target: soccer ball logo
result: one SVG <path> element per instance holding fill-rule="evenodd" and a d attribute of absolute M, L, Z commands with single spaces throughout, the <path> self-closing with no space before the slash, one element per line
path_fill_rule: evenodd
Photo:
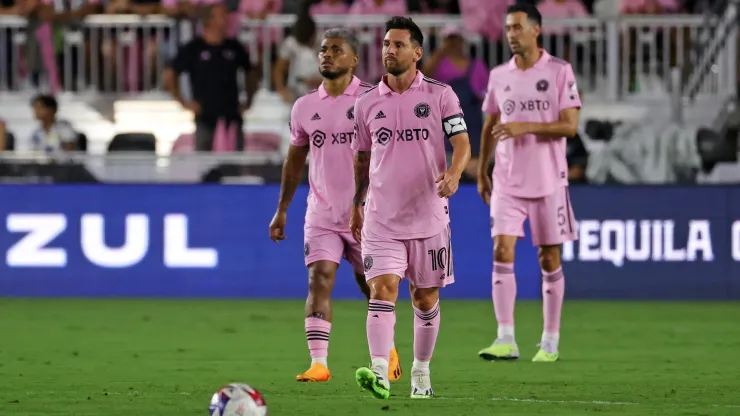
<path fill-rule="evenodd" d="M 515 109 L 516 104 L 511 100 L 506 100 L 503 105 L 503 110 L 506 115 L 509 115 L 513 113 Z"/>
<path fill-rule="evenodd" d="M 431 113 L 430 106 L 426 103 L 421 103 L 417 104 L 414 109 L 414 113 L 418 118 L 422 119 L 427 118 L 430 114 Z"/>
<path fill-rule="evenodd" d="M 378 130 L 377 129 L 376 135 L 378 144 L 382 145 L 386 145 L 390 140 L 393 132 L 389 129 L 383 127 Z"/>
<path fill-rule="evenodd" d="M 326 138 L 326 134 L 320 130 L 316 130 L 311 134 L 311 138 L 312 142 L 315 147 L 320 148 L 322 147 L 324 143 Z"/>
<path fill-rule="evenodd" d="M 367 255 L 368 256 L 365 256 L 363 260 L 363 264 L 365 272 L 369 271 L 372 268 L 373 264 L 373 259 L 371 256 Z"/>
<path fill-rule="evenodd" d="M 255 389 L 245 384 L 239 383 L 232 383 L 220 389 L 212 397 L 209 408 L 209 416 L 267 416 L 267 407 L 264 399 L 260 393 Z"/>
<path fill-rule="evenodd" d="M 354 107 L 350 107 L 347 111 L 346 113 L 346 117 L 350 120 L 354 120 Z"/>

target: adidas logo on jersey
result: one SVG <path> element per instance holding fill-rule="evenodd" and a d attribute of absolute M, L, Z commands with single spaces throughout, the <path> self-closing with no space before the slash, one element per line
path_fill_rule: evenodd
<path fill-rule="evenodd" d="M 509 87 L 508 84 L 504 90 L 504 92 L 507 92 L 511 91 L 510 85 Z"/>
<path fill-rule="evenodd" d="M 386 117 L 382 111 L 379 111 L 375 117 L 376 121 L 378 119 L 382 119 L 386 118 Z"/>
<path fill-rule="evenodd" d="M 317 120 L 321 120 L 321 117 L 317 114 L 319 113 L 315 113 L 312 117 L 311 120 L 313 121 Z"/>

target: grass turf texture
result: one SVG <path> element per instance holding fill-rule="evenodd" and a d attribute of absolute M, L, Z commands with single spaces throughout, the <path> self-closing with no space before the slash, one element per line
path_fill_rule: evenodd
<path fill-rule="evenodd" d="M 408 302 L 397 307 L 396 342 L 401 354 L 405 377 L 392 385 L 390 400 L 381 401 L 359 391 L 354 381 L 354 370 L 369 361 L 365 332 L 365 302 L 335 302 L 329 357 L 333 380 L 324 384 L 301 384 L 293 378 L 310 364 L 303 329 L 303 302 L 291 301 L 44 300 L 0 299 L 0 415 L 114 415 L 118 416 L 205 415 L 211 394 L 224 383 L 241 381 L 253 385 L 265 395 L 271 415 L 519 415 L 530 414 L 565 415 L 593 414 L 656 415 L 740 415 L 739 305 L 727 303 L 621 303 L 565 301 L 560 363 L 531 363 L 541 331 L 541 310 L 538 302 L 517 303 L 517 338 L 522 356 L 518 362 L 483 362 L 476 351 L 491 342 L 495 329 L 490 302 L 441 301 L 442 327 L 431 369 L 436 398 L 430 401 L 409 400 L 409 379 L 413 348 L 412 311 Z"/>

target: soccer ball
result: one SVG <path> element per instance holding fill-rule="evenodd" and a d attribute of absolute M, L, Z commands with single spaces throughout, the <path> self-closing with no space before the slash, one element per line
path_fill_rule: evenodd
<path fill-rule="evenodd" d="M 209 408 L 209 416 L 268 416 L 267 407 L 265 401 L 261 394 L 255 389 L 246 384 L 238 383 L 231 383 L 218 390 L 212 397 Z"/>

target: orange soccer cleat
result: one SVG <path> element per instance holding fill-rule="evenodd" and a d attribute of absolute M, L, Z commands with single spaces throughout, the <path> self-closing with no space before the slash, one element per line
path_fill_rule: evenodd
<path fill-rule="evenodd" d="M 391 381 L 396 381 L 400 379 L 402 375 L 402 371 L 399 357 L 397 349 L 394 347 L 391 351 L 390 355 L 389 366 L 389 370 L 388 379 Z"/>
<path fill-rule="evenodd" d="M 331 373 L 327 367 L 320 363 L 314 363 L 307 371 L 303 373 L 296 376 L 296 380 L 300 382 L 325 382 L 331 380 Z"/>

